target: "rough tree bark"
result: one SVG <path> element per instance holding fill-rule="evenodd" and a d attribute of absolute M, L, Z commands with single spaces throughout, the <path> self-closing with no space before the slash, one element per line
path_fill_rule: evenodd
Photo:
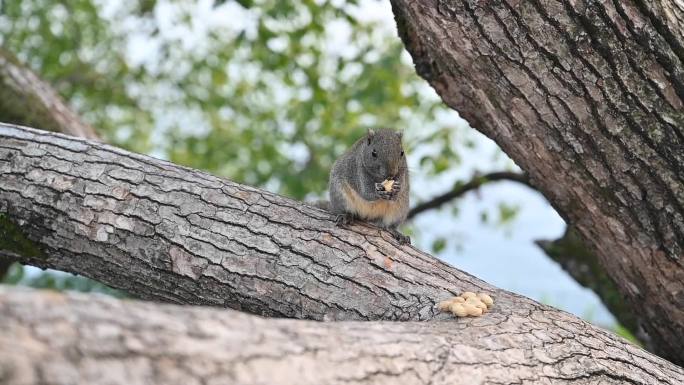
<path fill-rule="evenodd" d="M 50 85 L 41 79 L 32 71 L 21 63 L 10 53 L 0 47 L 0 121 L 36 127 L 46 130 L 60 132 L 79 137 L 98 140 L 99 138 L 94 129 L 86 123 L 70 108 Z"/>
<path fill-rule="evenodd" d="M 418 73 L 430 82 L 445 102 L 493 140 L 530 175 L 531 183 L 540 189 L 570 224 L 574 225 L 628 301 L 652 339 L 658 353 L 680 364 L 684 364 L 684 207 L 684 53 L 684 16 L 680 3 L 671 0 L 583 1 L 505 1 L 391 0 L 399 32 L 414 61 Z"/>
<path fill-rule="evenodd" d="M 80 118 L 61 98 L 53 88 L 29 69 L 20 63 L 14 55 L 0 47 L 0 121 L 12 123 L 39 127 L 48 130 L 91 139 L 99 139 L 93 128 L 84 122 Z M 3 259 L 0 263 L 0 281 L 5 276 L 12 263 Z"/>
<path fill-rule="evenodd" d="M 265 319 L 233 311 L 118 300 L 101 296 L 18 291 L 0 289 L 0 382 L 10 384 L 145 384 L 185 385 L 202 384 L 313 384 L 505 384 L 515 383 L 594 384 L 681 384 L 684 380 L 684 370 L 634 346 L 617 341 L 607 332 L 589 328 L 566 313 L 541 310 L 515 317 L 517 322 L 502 326 L 486 318 L 462 322 L 346 322 L 324 323 L 309 321 Z"/>
<path fill-rule="evenodd" d="M 616 285 L 610 278 L 603 268 L 599 265 L 597 257 L 591 252 L 587 248 L 579 238 L 576 231 L 572 227 L 568 227 L 562 237 L 552 241 L 546 240 L 539 240 L 535 242 L 552 260 L 556 262 L 579 284 L 592 290 L 615 317 L 621 325 L 631 332 L 642 344 L 647 350 L 654 351 L 650 338 L 639 325 L 636 313 L 627 305 L 617 289 Z"/>
<path fill-rule="evenodd" d="M 0 123 L 0 231 L 8 236 L 0 238 L 0 254 L 37 266 L 82 274 L 141 297 L 180 303 L 226 306 L 262 315 L 329 320 L 423 320 L 449 317 L 436 313 L 432 306 L 438 301 L 467 290 L 496 292 L 499 308 L 524 308 L 519 297 L 493 287 L 409 246 L 399 247 L 392 236 L 368 225 L 358 224 L 348 228 L 338 228 L 326 212 L 280 196 L 220 179 L 210 175 L 104 145 Z"/>
<path fill-rule="evenodd" d="M 619 293 L 614 283 L 599 263 L 597 258 L 579 238 L 576 231 L 572 227 L 568 227 L 563 236 L 555 240 L 540 240 L 534 241 L 553 261 L 557 263 L 578 283 L 592 290 L 615 317 L 623 328 L 627 329 L 649 352 L 654 350 L 650 338 L 639 324 L 634 310 L 630 308 Z M 493 172 L 488 174 L 477 176 L 465 184 L 456 186 L 450 191 L 418 204 L 410 210 L 408 217 L 410 219 L 426 211 L 440 207 L 486 184 L 497 181 L 514 181 L 535 189 L 529 183 L 528 177 L 524 174 L 512 172 Z"/>
<path fill-rule="evenodd" d="M 221 316 L 208 310 L 167 310 L 183 324 L 197 312 L 206 312 L 208 319 L 225 317 L 227 331 L 267 329 L 290 344 L 301 339 L 295 330 L 301 327 L 316 335 L 308 353 L 306 345 L 299 350 L 310 357 L 299 364 L 322 365 L 343 374 L 343 362 L 364 359 L 353 350 L 363 346 L 380 349 L 381 364 L 369 359 L 367 372 L 358 379 L 377 383 L 385 375 L 424 376 L 408 366 L 398 370 L 394 363 L 408 362 L 420 366 L 424 360 L 433 381 L 466 373 L 458 382 L 471 383 L 472 378 L 483 379 L 493 367 L 504 382 L 539 379 L 550 382 L 607 383 L 677 381 L 681 376 L 681 369 L 569 314 L 494 287 L 409 246 L 398 246 L 390 234 L 362 223 L 339 229 L 328 213 L 270 193 L 226 181 L 207 174 L 93 142 L 0 123 L 0 233 L 0 254 L 30 264 L 83 274 L 142 297 L 179 303 L 226 306 L 265 315 L 322 320 L 449 320 L 445 322 L 397 324 L 303 324 L 242 318 L 242 323 L 230 324 L 232 315 Z M 174 340 L 173 327 L 164 330 L 150 309 L 145 316 L 115 315 L 114 305 L 100 311 L 82 306 L 90 300 L 72 302 L 59 298 L 62 314 L 75 310 L 67 319 L 83 327 L 100 321 L 82 316 L 102 314 L 106 321 L 135 332 L 136 324 L 147 325 L 136 340 L 155 339 Z M 491 292 L 496 306 L 482 318 L 458 319 L 434 312 L 433 303 L 465 290 Z M 15 306 L 0 306 L 0 312 L 10 325 L 30 325 L 25 317 L 55 321 L 40 299 L 18 298 Z M 137 361 L 117 360 L 115 352 L 103 355 L 98 365 L 134 366 Z M 43 328 L 55 341 L 38 343 L 61 346 L 60 328 L 51 323 Z M 298 363 L 284 358 L 265 361 L 287 368 Z M 91 360 L 77 355 L 70 358 L 78 366 Z M 104 347 L 106 342 L 94 335 L 92 345 Z M 22 330 L 8 333 L 16 339 L 26 335 Z M 0 344 L 15 349 L 17 340 Z M 188 345 L 192 355 L 202 353 Z M 236 347 L 243 336 L 235 335 Z M 194 330 L 184 329 L 191 338 Z"/>
<path fill-rule="evenodd" d="M 28 125 L 35 124 L 41 127 L 53 128 L 52 130 L 76 136 L 96 138 L 94 131 L 91 127 L 78 119 L 77 114 L 70 110 L 69 106 L 56 97 L 57 93 L 46 83 L 17 61 L 13 55 L 0 49 L 0 84 L 5 92 L 0 99 L 0 121 Z M 639 338 L 642 343 L 649 347 L 649 342 L 636 323 L 632 313 L 615 294 L 614 290 L 605 290 L 603 286 L 587 285 L 586 274 L 575 274 L 567 266 L 584 266 L 583 260 L 574 253 L 564 253 L 561 260 L 554 254 L 545 249 L 550 257 L 561 264 L 571 276 L 583 285 L 592 288 L 624 326 Z M 476 176 L 470 181 L 448 192 L 416 205 L 408 214 L 409 219 L 421 213 L 436 208 L 485 184 L 501 180 L 511 180 L 530 186 L 526 175 L 512 172 L 493 172 L 487 174 Z M 0 262 L 0 281 L 12 264 L 11 260 L 3 258 Z M 601 268 L 595 264 L 591 266 L 599 275 L 604 275 Z M 69 111 L 66 116 L 58 111 Z M 557 244 L 564 239 L 560 239 L 553 243 Z M 595 278 L 592 282 L 598 282 Z"/>
<path fill-rule="evenodd" d="M 33 124 L 67 134 L 89 138 L 98 138 L 93 129 L 82 121 L 78 117 L 48 84 L 16 60 L 13 55 L 0 49 L 0 85 L 3 93 L 0 98 L 0 121 L 29 125 Z M 502 180 L 513 180 L 530 186 L 527 177 L 523 174 L 504 172 L 494 172 L 474 178 L 469 182 L 451 191 L 419 204 L 410 211 L 409 218 L 427 210 L 437 207 L 469 191 L 479 188 L 482 184 Z M 622 324 L 632 331 L 646 346 L 650 346 L 649 341 L 633 319 L 632 313 L 628 310 L 615 314 Z M 616 297 L 613 291 L 597 290 L 597 294 L 612 310 L 626 308 L 621 299 Z M 574 265 L 582 265 L 582 260 L 574 261 L 575 254 L 564 254 L 563 266 Z M 0 260 L 0 279 L 4 276 L 11 264 L 10 260 Z M 570 275 L 586 286 L 581 276 L 573 275 L 571 270 Z M 597 264 L 594 269 L 603 271 Z M 552 259 L 554 255 L 549 254 Z"/>

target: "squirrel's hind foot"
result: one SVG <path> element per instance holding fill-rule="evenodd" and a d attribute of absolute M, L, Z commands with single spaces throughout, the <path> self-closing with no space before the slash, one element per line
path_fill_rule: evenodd
<path fill-rule="evenodd" d="M 393 229 L 388 230 L 390 231 L 393 236 L 399 243 L 401 245 L 411 244 L 411 240 L 410 237 L 403 234 L 398 231 L 399 230 Z"/>
<path fill-rule="evenodd" d="M 343 214 L 338 214 L 335 219 L 335 221 L 338 226 L 341 225 L 346 225 L 350 224 L 353 220 L 353 216 L 349 213 L 341 213 Z"/>

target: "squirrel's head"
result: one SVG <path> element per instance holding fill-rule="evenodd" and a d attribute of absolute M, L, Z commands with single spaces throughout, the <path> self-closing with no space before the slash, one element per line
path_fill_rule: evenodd
<path fill-rule="evenodd" d="M 405 171 L 406 165 L 405 156 L 401 141 L 402 139 L 402 132 L 389 129 L 383 129 L 375 130 L 369 129 L 367 134 L 362 143 L 363 165 L 365 170 L 378 182 L 388 179 L 396 179 L 401 172 Z"/>

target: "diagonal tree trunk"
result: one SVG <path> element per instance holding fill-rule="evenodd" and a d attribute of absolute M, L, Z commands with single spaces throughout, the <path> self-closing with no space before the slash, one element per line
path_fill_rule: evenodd
<path fill-rule="evenodd" d="M 516 318 L 518 327 L 513 330 L 484 319 L 426 323 L 346 322 L 324 323 L 308 321 L 265 319 L 236 312 L 208 308 L 161 305 L 147 302 L 123 301 L 101 296 L 0 289 L 0 382 L 25 385 L 50 383 L 56 385 L 105 383 L 126 385 L 149 384 L 282 384 L 450 384 L 504 383 L 603 384 L 681 384 L 684 380 L 684 370 L 636 347 L 616 340 L 607 332 L 585 326 L 566 313 L 539 310 Z"/>
<path fill-rule="evenodd" d="M 328 320 L 427 320 L 438 316 L 432 306 L 438 301 L 466 290 L 496 291 L 503 309 L 520 298 L 489 285 L 409 246 L 399 247 L 391 235 L 369 225 L 357 224 L 348 228 L 336 227 L 329 213 L 271 193 L 223 180 L 207 174 L 101 144 L 0 123 L 0 231 L 12 235 L 0 242 L 0 253 L 32 265 L 82 274 L 141 297 L 181 303 L 227 306 L 263 315 Z"/>
<path fill-rule="evenodd" d="M 226 306 L 259 314 L 319 320 L 426 320 L 447 322 L 407 323 L 343 323 L 327 324 L 269 321 L 215 310 L 166 307 L 76 296 L 38 295 L 34 298 L 10 293 L 0 300 L 0 350 L 15 369 L 0 368 L 0 376 L 25 371 L 40 373 L 61 368 L 72 376 L 105 375 L 105 370 L 144 370 L 153 377 L 166 374 L 149 367 L 187 361 L 189 371 L 207 360 L 249 369 L 238 383 L 273 382 L 256 376 L 283 376 L 298 367 L 311 375 L 309 383 L 334 383 L 353 372 L 351 380 L 361 383 L 379 383 L 396 379 L 439 383 L 510 382 L 520 381 L 606 383 L 676 383 L 682 375 L 681 369 L 569 314 L 491 286 L 409 246 L 398 246 L 390 234 L 363 224 L 338 229 L 327 212 L 263 191 L 232 183 L 204 173 L 82 139 L 0 124 L 0 234 L 0 254 L 27 263 L 83 274 L 142 297 L 178 303 Z M 434 311 L 433 303 L 465 290 L 491 292 L 496 301 L 493 310 L 481 318 L 458 319 Z M 261 359 L 239 355 L 246 344 L 267 344 L 274 343 Z M 277 356 L 294 343 L 303 358 Z M 72 347 L 84 338 L 87 349 Z M 211 341 L 219 337 L 217 357 Z M 359 360 L 367 363 L 351 372 Z M 170 346 L 179 350 L 159 353 Z M 41 338 L 30 332 L 41 330 Z M 74 334 L 72 328 L 86 331 Z"/>
<path fill-rule="evenodd" d="M 418 73 L 430 82 L 445 102 L 493 140 L 530 175 L 531 183 L 540 189 L 590 246 L 652 339 L 658 354 L 684 365 L 684 203 L 684 23 L 684 13 L 679 2 L 631 0 L 623 1 L 505 1 L 391 0 L 401 37 L 412 56 Z"/>

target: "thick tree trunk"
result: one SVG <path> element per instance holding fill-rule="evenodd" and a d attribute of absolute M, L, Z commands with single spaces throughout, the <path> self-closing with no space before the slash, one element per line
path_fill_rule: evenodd
<path fill-rule="evenodd" d="M 586 244 L 590 245 L 650 335 L 659 354 L 684 365 L 684 112 L 683 108 L 684 90 L 684 14 L 678 2 L 633 0 L 621 1 L 505 1 L 391 0 L 401 37 L 413 57 L 418 73 L 430 82 L 445 102 L 491 138 L 529 174 L 532 184 L 539 188 L 566 219 L 577 228 Z"/>
<path fill-rule="evenodd" d="M 328 213 L 267 192 L 239 185 L 193 170 L 93 142 L 35 130 L 0 124 L 0 234 L 0 254 L 31 264 L 83 274 L 142 297 L 181 303 L 227 306 L 259 314 L 321 320 L 447 320 L 443 322 L 395 324 L 344 323 L 335 325 L 262 320 L 209 310 L 188 310 L 139 304 L 127 310 L 115 300 L 103 300 L 101 309 L 85 306 L 95 300 L 70 300 L 49 295 L 71 326 L 48 321 L 58 319 L 49 304 L 36 299 L 5 297 L 10 305 L 0 305 L 0 313 L 9 325 L 0 325 L 0 330 L 11 330 L 0 345 L 44 353 L 43 346 L 63 346 L 60 332 L 72 337 L 71 327 L 113 329 L 140 333 L 131 341 L 141 349 L 139 359 L 123 359 L 119 345 L 129 339 L 117 337 L 111 351 L 92 359 L 69 353 L 75 351 L 65 344 L 65 357 L 53 370 L 70 361 L 76 368 L 65 373 L 85 376 L 92 364 L 97 374 L 108 366 L 149 368 L 150 375 L 165 375 L 149 366 L 181 363 L 188 357 L 188 372 L 215 353 L 213 348 L 176 342 L 180 335 L 212 344 L 214 336 L 195 334 L 193 314 L 205 314 L 203 320 L 224 319 L 214 332 L 229 339 L 217 342 L 227 353 L 210 362 L 237 362 L 231 366 L 251 368 L 244 382 L 257 381 L 248 376 L 277 375 L 277 368 L 302 367 L 306 373 L 320 369 L 320 377 L 305 377 L 314 383 L 342 382 L 346 372 L 355 380 L 380 383 L 401 375 L 423 381 L 471 383 L 490 381 L 627 382 L 678 381 L 681 370 L 576 317 L 491 286 L 409 246 L 398 246 L 390 234 L 362 223 L 339 229 Z M 489 291 L 496 300 L 493 310 L 480 318 L 457 319 L 434 311 L 434 303 L 464 290 Z M 263 344 L 272 339 L 280 346 L 255 359 L 239 355 L 245 340 L 254 333 Z M 32 334 L 21 327 L 38 328 L 26 319 L 34 319 L 54 342 L 16 339 Z M 81 333 L 89 338 L 92 350 L 108 345 L 104 335 Z M 277 356 L 293 342 L 302 358 Z M 168 343 L 187 353 L 170 352 L 169 361 L 158 354 Z M 30 371 L 50 364 L 29 355 Z M 174 316 L 168 325 L 155 315 L 158 310 Z M 354 368 L 362 361 L 357 373 L 344 368 Z M 191 325 L 178 330 L 176 325 Z"/>
<path fill-rule="evenodd" d="M 629 344 L 617 341 L 605 331 L 589 329 L 562 312 L 540 312 L 516 318 L 517 330 L 511 330 L 484 319 L 468 321 L 423 323 L 340 322 L 326 323 L 307 321 L 265 319 L 232 311 L 118 300 L 99 296 L 0 289 L 0 383 L 21 385 L 38 384 L 163 384 L 167 385 L 210 384 L 451 384 L 503 383 L 606 384 L 681 384 L 684 380 L 684 370 Z"/>
<path fill-rule="evenodd" d="M 10 53 L 0 47 L 0 121 L 36 127 L 46 130 L 60 132 L 71 135 L 91 139 L 99 139 L 92 127 L 84 122 L 80 118 L 63 100 L 51 86 L 22 64 Z"/>
<path fill-rule="evenodd" d="M 579 238 L 576 231 L 572 227 L 568 227 L 562 237 L 553 241 L 539 240 L 535 242 L 551 259 L 557 263 L 579 284 L 592 290 L 615 317 L 621 325 L 632 333 L 647 350 L 654 351 L 651 341 L 639 324 L 637 316 L 627 304 L 619 293 L 615 284 L 600 265 L 596 256 L 584 244 Z"/>

